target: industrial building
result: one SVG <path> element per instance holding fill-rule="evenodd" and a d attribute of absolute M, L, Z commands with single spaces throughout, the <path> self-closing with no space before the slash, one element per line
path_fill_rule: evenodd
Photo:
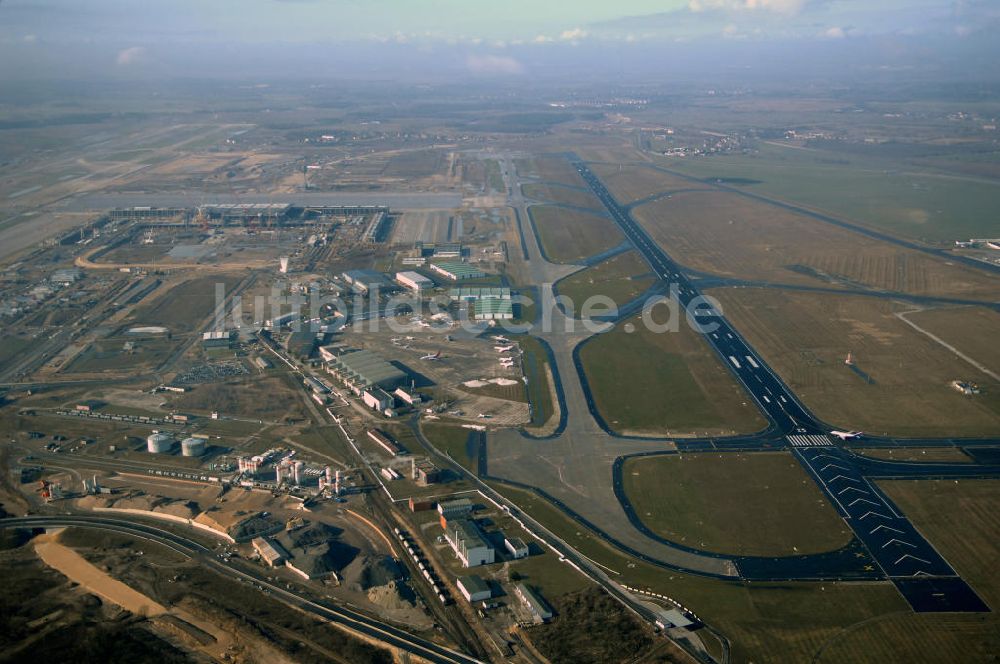
<path fill-rule="evenodd" d="M 504 537 L 504 546 L 514 559 L 519 559 L 527 557 L 529 554 L 529 549 L 526 543 L 518 537 Z"/>
<path fill-rule="evenodd" d="M 486 273 L 480 269 L 464 262 L 457 262 L 448 261 L 430 264 L 430 269 L 436 273 L 452 281 L 481 278 L 485 277 Z"/>
<path fill-rule="evenodd" d="M 64 286 L 73 284 L 82 277 L 82 271 L 78 268 L 65 268 L 56 270 L 50 277 L 50 282 Z"/>
<path fill-rule="evenodd" d="M 464 518 L 468 517 L 472 512 L 474 507 L 473 503 L 467 497 L 455 500 L 440 502 L 437 509 L 441 517 L 445 519 Z"/>
<path fill-rule="evenodd" d="M 489 599 L 493 596 L 489 584 L 477 575 L 468 575 L 457 578 L 456 585 L 460 592 L 470 603 Z"/>
<path fill-rule="evenodd" d="M 513 319 L 513 304 L 511 300 L 507 299 L 485 298 L 476 301 L 474 305 L 474 316 L 475 320 L 508 320 Z"/>
<path fill-rule="evenodd" d="M 396 456 L 406 451 L 382 431 L 377 429 L 372 429 L 367 432 L 367 436 L 392 456 Z"/>
<path fill-rule="evenodd" d="M 403 383 L 406 379 L 405 373 L 371 351 L 365 350 L 355 350 L 341 355 L 331 357 L 327 362 L 327 370 L 354 393 L 359 396 L 365 389 L 373 386 L 385 389 L 392 389 Z"/>
<path fill-rule="evenodd" d="M 312 354 L 317 342 L 316 333 L 308 330 L 301 330 L 290 333 L 284 342 L 284 346 L 288 353 L 295 356 L 307 358 Z"/>
<path fill-rule="evenodd" d="M 260 555 L 261 559 L 271 567 L 276 567 L 285 563 L 291 557 L 280 543 L 263 537 L 257 537 L 252 540 L 252 545 L 255 551 Z"/>
<path fill-rule="evenodd" d="M 403 286 L 408 289 L 418 293 L 433 288 L 434 285 L 432 280 L 414 271 L 404 271 L 402 272 L 397 272 L 395 276 L 396 281 Z"/>
<path fill-rule="evenodd" d="M 366 295 L 373 291 L 392 291 L 397 289 L 395 285 L 387 279 L 385 275 L 377 271 L 364 269 L 344 271 L 341 275 L 345 282 L 351 286 L 359 294 Z"/>
<path fill-rule="evenodd" d="M 381 413 L 393 407 L 395 403 L 391 394 L 379 387 L 373 387 L 365 388 L 362 394 L 363 403 L 370 408 Z"/>
<path fill-rule="evenodd" d="M 398 398 L 405 403 L 411 406 L 422 402 L 422 396 L 418 393 L 399 386 L 393 393 L 394 397 Z"/>
<path fill-rule="evenodd" d="M 457 258 L 462 256 L 463 252 L 463 247 L 461 243 L 455 242 L 434 243 L 416 242 L 414 246 L 415 251 L 422 257 L 447 258 Z"/>
<path fill-rule="evenodd" d="M 456 519 L 448 522 L 444 535 L 446 540 L 462 563 L 464 567 L 473 567 L 493 563 L 495 559 L 495 552 L 485 539 L 474 521 L 467 519 Z"/>
<path fill-rule="evenodd" d="M 515 593 L 534 618 L 536 622 L 546 622 L 553 617 L 554 612 L 542 596 L 522 582 L 515 585 Z"/>
<path fill-rule="evenodd" d="M 230 348 L 236 335 L 236 331 L 214 330 L 212 331 L 207 331 L 202 334 L 202 347 L 207 349 L 210 348 Z"/>
<path fill-rule="evenodd" d="M 487 298 L 510 300 L 512 296 L 512 292 L 510 288 L 504 287 L 489 287 L 467 286 L 465 287 L 454 287 L 449 290 L 449 297 L 451 301 L 474 301 Z"/>
<path fill-rule="evenodd" d="M 441 482 L 442 478 L 442 474 L 440 470 L 429 461 L 425 459 L 419 460 L 413 459 L 411 463 L 411 479 L 421 486 L 426 486 Z"/>

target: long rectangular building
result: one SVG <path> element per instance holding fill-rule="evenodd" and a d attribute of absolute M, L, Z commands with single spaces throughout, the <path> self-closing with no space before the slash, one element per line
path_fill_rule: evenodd
<path fill-rule="evenodd" d="M 386 389 L 393 389 L 403 383 L 406 379 L 405 373 L 371 351 L 365 350 L 356 350 L 329 358 L 327 362 L 327 370 L 356 394 L 361 394 L 367 387 L 376 386 Z"/>

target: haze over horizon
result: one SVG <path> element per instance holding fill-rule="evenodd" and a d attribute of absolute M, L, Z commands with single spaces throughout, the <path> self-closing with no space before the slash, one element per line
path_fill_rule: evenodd
<path fill-rule="evenodd" d="M 706 73 L 751 72 L 782 76 L 801 71 L 850 76 L 852 71 L 904 68 L 981 79 L 989 76 L 1000 48 L 991 35 L 1000 24 L 1000 6 L 986 0 L 883 0 L 875 4 L 858 0 L 631 0 L 612 4 L 594 1 L 539 3 L 517 0 L 503 4 L 471 6 L 458 0 L 365 2 L 312 0 L 193 1 L 134 3 L 123 0 L 97 0 L 87 2 L 8 0 L 0 5 L 0 80 L 63 79 L 229 78 L 248 79 L 278 77 L 325 79 L 367 77 L 414 80 L 455 77 L 585 76 L 591 78 L 661 75 L 698 77 Z"/>

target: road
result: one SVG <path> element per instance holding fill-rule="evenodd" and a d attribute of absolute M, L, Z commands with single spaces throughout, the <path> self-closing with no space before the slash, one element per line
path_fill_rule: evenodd
<path fill-rule="evenodd" d="M 434 663 L 449 664 L 455 663 L 472 664 L 480 661 L 416 636 L 405 631 L 355 611 L 323 602 L 313 600 L 268 581 L 265 576 L 244 571 L 221 559 L 208 548 L 199 543 L 168 530 L 130 520 L 100 516 L 80 515 L 36 516 L 0 519 L 0 528 L 33 528 L 82 527 L 126 534 L 161 544 L 180 554 L 198 561 L 211 570 L 238 582 L 248 582 L 266 590 L 277 599 L 306 612 Z"/>

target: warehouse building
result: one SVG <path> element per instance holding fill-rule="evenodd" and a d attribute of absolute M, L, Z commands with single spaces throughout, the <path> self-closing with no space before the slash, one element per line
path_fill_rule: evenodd
<path fill-rule="evenodd" d="M 515 593 L 531 614 L 536 622 L 546 622 L 552 618 L 554 614 L 551 608 L 542 596 L 522 582 L 515 585 Z"/>
<path fill-rule="evenodd" d="M 472 513 L 474 505 L 469 499 L 464 498 L 442 502 L 438 506 L 438 511 L 441 517 L 445 519 L 466 518 Z"/>
<path fill-rule="evenodd" d="M 493 596 L 489 584 L 477 575 L 468 575 L 457 578 L 456 585 L 460 592 L 470 603 L 489 599 Z"/>
<path fill-rule="evenodd" d="M 202 347 L 207 349 L 212 348 L 230 348 L 236 335 L 236 331 L 214 330 L 212 331 L 207 331 L 202 334 Z"/>
<path fill-rule="evenodd" d="M 494 563 L 495 559 L 495 552 L 482 535 L 479 529 L 472 520 L 464 519 L 457 519 L 449 522 L 445 531 L 445 538 L 465 568 Z"/>
<path fill-rule="evenodd" d="M 395 404 L 394 399 L 391 394 L 378 387 L 369 387 L 364 390 L 362 394 L 362 399 L 365 405 L 372 409 L 381 413 L 392 408 Z"/>
<path fill-rule="evenodd" d="M 506 287 L 486 287 L 469 286 L 465 287 L 454 287 L 449 290 L 449 298 L 453 301 L 473 301 L 490 298 L 510 300 L 512 295 L 511 289 Z"/>
<path fill-rule="evenodd" d="M 453 281 L 481 278 L 485 277 L 486 273 L 480 269 L 464 262 L 438 262 L 430 265 L 430 269 L 436 273 L 444 277 Z"/>
<path fill-rule="evenodd" d="M 396 456 L 405 452 L 405 451 L 400 445 L 379 429 L 372 429 L 367 432 L 367 436 L 374 442 L 392 456 Z"/>
<path fill-rule="evenodd" d="M 290 557 L 287 551 L 278 542 L 262 537 L 257 537 L 252 540 L 252 545 L 255 551 L 260 555 L 261 559 L 271 567 L 276 567 L 285 563 Z"/>
<path fill-rule="evenodd" d="M 417 253 L 422 257 L 449 258 L 457 258 L 462 256 L 463 252 L 463 247 L 461 243 L 454 242 L 434 243 L 416 242 L 414 246 Z"/>
<path fill-rule="evenodd" d="M 505 299 L 486 298 L 475 301 L 474 308 L 474 320 L 508 320 L 513 319 L 513 304 L 511 300 Z"/>
<path fill-rule="evenodd" d="M 529 549 L 526 543 L 518 537 L 504 537 L 504 546 L 514 559 L 519 559 L 527 557 L 529 554 Z"/>
<path fill-rule="evenodd" d="M 432 280 L 414 271 L 404 271 L 402 272 L 397 272 L 395 276 L 396 281 L 403 286 L 408 289 L 418 293 L 433 288 L 434 285 Z"/>
<path fill-rule="evenodd" d="M 387 278 L 384 274 L 373 270 L 363 269 L 357 270 L 350 270 L 342 273 L 342 278 L 357 292 L 363 295 L 366 295 L 373 291 L 391 291 L 397 289 Z"/>
<path fill-rule="evenodd" d="M 441 482 L 443 475 L 441 471 L 432 463 L 426 459 L 418 460 L 413 458 L 411 468 L 411 479 L 421 486 L 426 486 Z"/>
<path fill-rule="evenodd" d="M 403 383 L 406 379 L 405 373 L 371 351 L 365 350 L 354 350 L 330 358 L 327 363 L 327 370 L 357 395 L 361 395 L 364 390 L 370 387 L 379 387 L 385 389 L 393 389 Z"/>

